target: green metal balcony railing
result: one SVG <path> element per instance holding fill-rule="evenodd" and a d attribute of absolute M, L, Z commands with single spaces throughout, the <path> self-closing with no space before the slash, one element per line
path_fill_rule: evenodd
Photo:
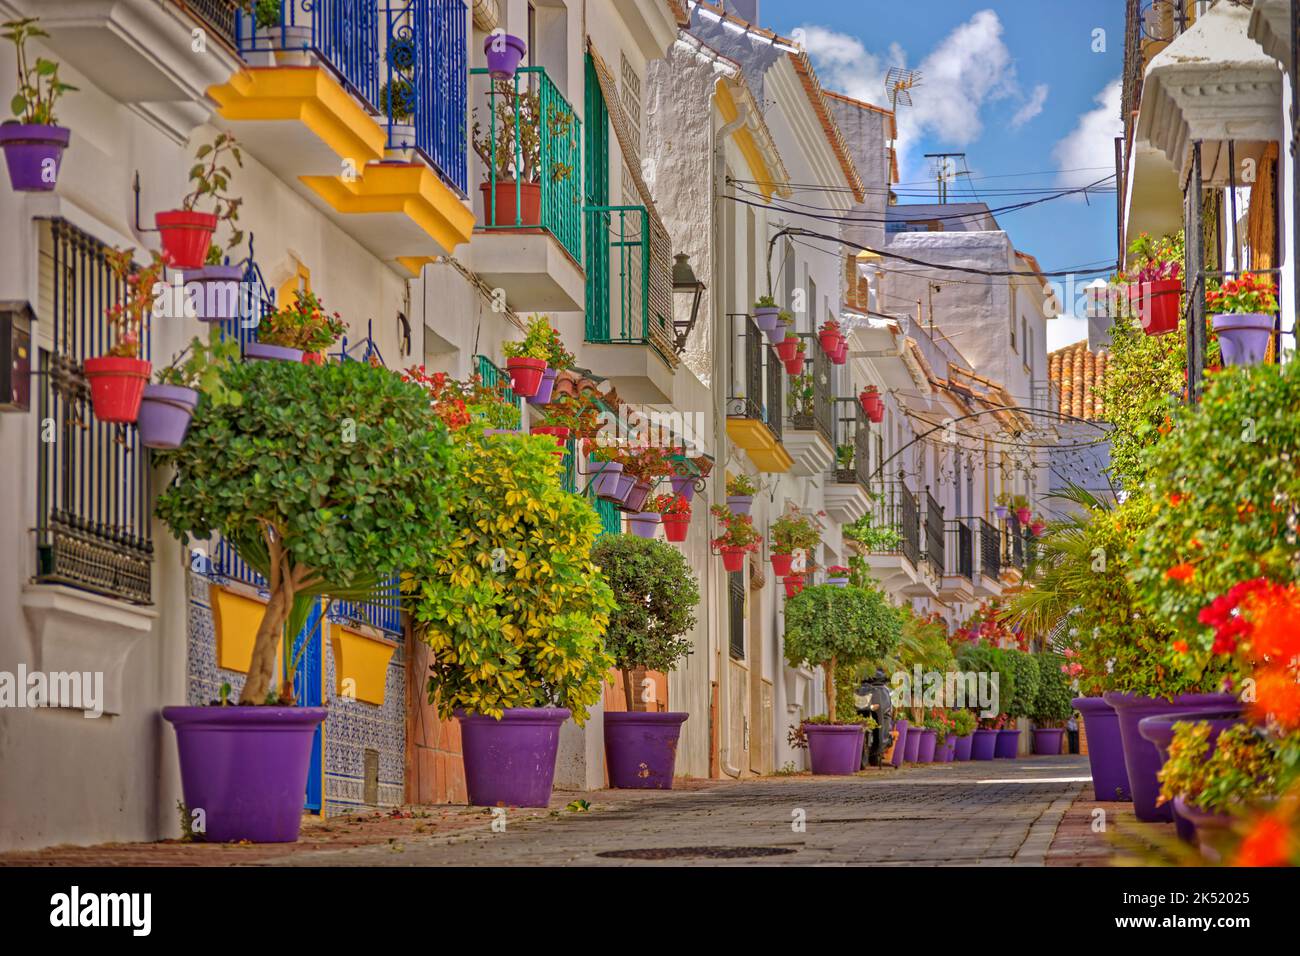
<path fill-rule="evenodd" d="M 490 359 L 480 354 L 474 356 L 475 371 L 485 386 L 489 388 L 499 388 L 504 399 L 516 409 L 516 416 L 512 427 L 519 428 L 518 407 L 518 399 L 509 385 L 509 376 Z"/>
<path fill-rule="evenodd" d="M 486 180 L 481 186 L 484 230 L 543 228 L 552 234 L 576 262 L 582 264 L 582 149 L 581 120 L 541 67 L 521 67 L 511 79 L 493 81 L 485 68 L 471 69 L 472 145 L 482 164 Z"/>
<path fill-rule="evenodd" d="M 638 344 L 653 346 L 670 365 L 676 364 L 675 335 L 672 323 L 671 294 L 671 265 L 662 253 L 663 243 L 656 240 L 652 218 L 645 206 L 635 205 L 585 207 L 586 221 L 591 250 L 587 264 L 587 286 L 586 341 L 599 344 Z"/>

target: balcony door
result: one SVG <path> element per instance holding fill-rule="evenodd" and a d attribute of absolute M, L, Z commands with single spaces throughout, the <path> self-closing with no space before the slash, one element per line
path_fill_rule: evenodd
<path fill-rule="evenodd" d="M 609 115 L 593 58 L 588 52 L 585 58 L 584 110 L 585 208 L 609 207 Z M 608 212 L 592 212 L 584 216 L 586 231 L 586 338 L 590 341 L 608 341 L 610 336 L 609 279 L 610 257 Z"/>

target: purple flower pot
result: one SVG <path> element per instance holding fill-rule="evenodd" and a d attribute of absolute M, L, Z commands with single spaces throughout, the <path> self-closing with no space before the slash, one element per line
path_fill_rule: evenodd
<path fill-rule="evenodd" d="M 1272 335 L 1274 316 L 1265 314 L 1244 313 L 1240 314 L 1218 314 L 1213 316 L 1213 327 L 1219 338 L 1221 354 L 1225 365 L 1256 365 L 1263 361 Z"/>
<path fill-rule="evenodd" d="M 1138 725 L 1142 718 L 1189 711 L 1224 710 L 1236 704 L 1236 698 L 1227 694 L 1185 694 L 1172 699 L 1147 697 L 1123 692 L 1107 691 L 1102 697 L 1116 710 L 1126 765 L 1136 817 L 1143 822 L 1167 822 L 1173 819 L 1170 805 L 1156 806 L 1159 790 L 1157 775 L 1163 761 L 1155 745 L 1141 736 Z"/>
<path fill-rule="evenodd" d="M 727 506 L 735 515 L 749 515 L 754 496 L 750 495 L 728 495 L 726 501 Z"/>
<path fill-rule="evenodd" d="M 249 706 L 172 707 L 163 708 L 162 715 L 175 728 L 185 804 L 190 811 L 202 809 L 205 815 L 205 839 L 210 842 L 284 843 L 297 841 L 306 794 L 312 739 L 327 712 L 324 708 Z"/>
<path fill-rule="evenodd" d="M 994 758 L 1013 759 L 1018 756 L 1018 743 L 1020 734 L 1019 730 L 1001 729 L 996 732 L 998 733 L 994 754 Z"/>
<path fill-rule="evenodd" d="M 844 775 L 856 773 L 861 767 L 865 729 L 862 725 L 854 724 L 840 725 L 804 724 L 803 729 L 808 740 L 812 773 L 818 775 Z"/>
<path fill-rule="evenodd" d="M 780 323 L 780 307 L 754 307 L 753 317 L 755 324 L 765 333 L 773 333 Z"/>
<path fill-rule="evenodd" d="M 1220 835 L 1230 829 L 1232 821 L 1232 815 L 1206 811 L 1186 802 L 1182 797 L 1176 797 L 1172 802 L 1175 818 L 1186 822 L 1192 834 L 1191 841 L 1197 845 L 1202 855 L 1212 862 L 1221 862 L 1221 856 L 1215 845 Z"/>
<path fill-rule="evenodd" d="M 954 738 L 954 760 L 960 762 L 972 760 L 972 754 L 973 734 L 968 734 Z"/>
<path fill-rule="evenodd" d="M 904 762 L 907 740 L 910 735 L 909 723 L 906 719 L 896 720 L 894 725 L 898 732 L 891 761 L 892 766 L 899 768 Z"/>
<path fill-rule="evenodd" d="M 197 318 L 205 322 L 228 322 L 241 317 L 241 286 L 244 269 L 238 265 L 210 265 L 184 272 L 185 292 Z"/>
<path fill-rule="evenodd" d="M 59 126 L 11 123 L 0 124 L 0 146 L 4 152 L 12 188 L 19 192 L 46 192 L 55 189 L 63 151 L 70 141 L 70 130 Z"/>
<path fill-rule="evenodd" d="M 184 440 L 199 398 L 199 392 L 188 387 L 154 384 L 145 384 L 137 422 L 141 443 L 147 448 L 172 449 L 180 447 Z"/>
<path fill-rule="evenodd" d="M 1060 755 L 1062 750 L 1062 743 L 1065 732 L 1064 728 L 1034 728 L 1033 733 L 1033 754 L 1038 755 Z"/>
<path fill-rule="evenodd" d="M 634 535 L 643 538 L 654 539 L 661 520 L 660 514 L 656 512 L 642 512 L 628 515 L 629 528 Z"/>
<path fill-rule="evenodd" d="M 518 37 L 503 33 L 492 33 L 486 38 L 484 46 L 489 73 L 493 79 L 509 79 L 514 75 L 526 51 L 526 43 Z"/>
<path fill-rule="evenodd" d="M 692 501 L 695 493 L 695 488 L 694 479 L 689 476 L 671 476 L 670 481 L 673 494 L 682 496 L 688 502 Z"/>
<path fill-rule="evenodd" d="M 1142 718 L 1138 723 L 1138 731 L 1140 736 L 1154 745 L 1159 755 L 1161 767 L 1168 758 L 1168 750 L 1172 740 L 1174 724 L 1181 722 L 1201 722 L 1210 724 L 1207 757 L 1212 754 L 1219 735 L 1233 725 L 1242 723 L 1241 710 L 1239 705 L 1219 711 L 1195 711 L 1164 714 Z M 1173 817 L 1178 834 L 1185 842 L 1195 843 L 1195 828 L 1192 822 L 1179 814 L 1177 805 L 1173 806 Z"/>
<path fill-rule="evenodd" d="M 626 511 L 640 514 L 652 489 L 648 482 L 626 475 L 622 475 L 620 481 L 630 481 L 631 484 L 623 500 L 622 508 Z"/>
<path fill-rule="evenodd" d="M 690 716 L 684 712 L 607 712 L 604 716 L 604 739 L 610 787 L 626 789 L 672 789 L 676 751 L 682 723 Z"/>
<path fill-rule="evenodd" d="M 843 588 L 848 586 L 849 580 L 848 578 L 840 577 L 827 577 L 825 584 L 833 586 Z"/>
<path fill-rule="evenodd" d="M 924 729 L 918 735 L 919 739 L 916 757 L 916 763 L 934 763 L 937 732 L 932 729 Z"/>
<path fill-rule="evenodd" d="M 544 807 L 548 805 L 552 787 L 561 726 L 571 713 L 567 708 L 506 708 L 500 720 L 484 715 L 470 715 L 459 709 L 455 714 L 460 723 L 468 803 L 475 806 Z"/>
<path fill-rule="evenodd" d="M 1117 715 L 1113 707 L 1101 697 L 1081 697 L 1072 700 L 1072 704 L 1083 718 L 1095 798 L 1099 801 L 1127 801 L 1132 799 Z"/>
<path fill-rule="evenodd" d="M 936 762 L 949 763 L 955 761 L 956 745 L 956 738 L 950 734 L 942 742 L 936 746 Z"/>
<path fill-rule="evenodd" d="M 995 754 L 999 731 L 985 728 L 979 728 L 974 731 L 971 749 L 971 760 L 993 760 Z"/>
<path fill-rule="evenodd" d="M 593 473 L 591 481 L 594 494 L 603 499 L 618 503 L 622 503 L 623 498 L 620 494 L 620 481 L 623 470 L 623 464 L 616 462 L 596 462 L 592 461 L 591 468 Z"/>
<path fill-rule="evenodd" d="M 548 366 L 543 373 L 536 393 L 526 399 L 531 405 L 546 405 L 551 401 L 557 376 L 557 370 Z"/>
<path fill-rule="evenodd" d="M 245 361 L 281 361 L 302 363 L 303 352 L 298 349 L 267 344 L 259 342 L 249 342 L 244 345 L 243 357 Z"/>
<path fill-rule="evenodd" d="M 996 505 L 994 508 L 994 514 L 997 520 L 1005 520 L 1008 515 L 1008 507 L 1003 505 Z"/>
<path fill-rule="evenodd" d="M 924 735 L 924 728 L 917 726 L 910 726 L 905 743 L 904 756 L 904 761 L 908 763 L 913 763 L 917 762 L 919 749 Z"/>
<path fill-rule="evenodd" d="M 774 346 L 779 344 L 785 340 L 787 329 L 785 324 L 778 321 L 771 329 L 765 329 L 764 332 L 770 344 Z"/>

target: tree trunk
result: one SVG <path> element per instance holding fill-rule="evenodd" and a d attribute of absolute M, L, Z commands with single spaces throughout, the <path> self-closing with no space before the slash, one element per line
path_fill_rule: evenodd
<path fill-rule="evenodd" d="M 828 720 L 832 725 L 836 719 L 836 711 L 835 680 L 834 676 L 836 665 L 836 659 L 833 655 L 829 665 L 826 669 L 826 691 Z"/>
<path fill-rule="evenodd" d="M 623 687 L 627 711 L 632 712 L 635 708 L 635 696 L 633 687 L 630 667 L 626 667 L 621 670 Z"/>
<path fill-rule="evenodd" d="M 277 651 L 281 643 L 283 628 L 288 608 L 283 590 L 276 590 L 270 597 L 256 636 L 250 664 L 240 698 L 240 704 L 264 705 L 274 676 Z"/>

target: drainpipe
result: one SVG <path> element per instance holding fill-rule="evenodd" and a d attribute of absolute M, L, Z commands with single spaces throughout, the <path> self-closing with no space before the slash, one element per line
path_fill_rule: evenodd
<path fill-rule="evenodd" d="M 713 297 L 714 316 L 714 355 L 721 357 L 723 375 L 715 375 L 713 395 L 715 436 L 719 452 L 717 460 L 723 463 L 723 474 L 729 457 L 725 407 L 726 393 L 730 386 L 730 329 L 726 327 L 726 305 L 721 303 L 716 291 Z M 738 101 L 736 118 L 717 131 L 713 153 L 714 209 L 714 249 L 727 249 L 721 232 L 724 218 L 717 214 L 725 185 L 725 141 L 747 122 L 748 104 Z M 729 657 L 722 654 L 721 639 L 719 645 L 720 664 L 718 673 L 720 724 L 719 766 L 729 777 L 740 778 L 744 771 L 733 766 L 726 757 L 730 748 Z M 713 261 L 713 289 L 720 291 L 725 288 L 721 258 L 719 254 Z M 729 615 L 730 601 L 728 592 L 726 600 L 713 604 L 725 609 L 720 635 L 726 632 Z M 716 499 L 717 482 L 711 484 Z M 710 585 L 715 577 L 707 575 Z"/>

